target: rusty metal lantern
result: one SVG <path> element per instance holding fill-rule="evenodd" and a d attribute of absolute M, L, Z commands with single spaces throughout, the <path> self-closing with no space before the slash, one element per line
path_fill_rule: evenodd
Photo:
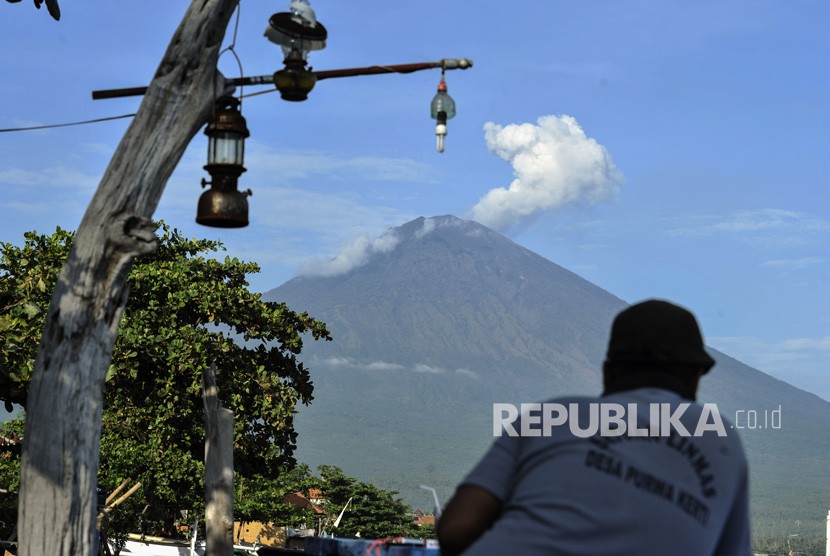
<path fill-rule="evenodd" d="M 244 171 L 244 141 L 250 134 L 245 120 L 240 111 L 240 100 L 230 96 L 222 96 L 217 102 L 213 118 L 206 128 L 205 133 L 208 137 L 208 149 L 207 164 L 203 167 L 211 175 L 211 181 L 202 180 L 202 186 L 210 185 L 210 189 L 201 195 L 198 204 L 196 222 L 200 224 L 213 227 L 232 228 L 248 226 L 248 203 L 247 198 L 251 193 L 250 189 L 243 192 L 237 189 L 238 178 Z"/>

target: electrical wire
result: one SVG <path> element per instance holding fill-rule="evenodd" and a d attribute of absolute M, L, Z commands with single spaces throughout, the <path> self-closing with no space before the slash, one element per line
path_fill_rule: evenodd
<path fill-rule="evenodd" d="M 261 91 L 250 93 L 244 95 L 240 95 L 240 99 L 252 97 L 270 93 L 276 92 L 279 90 L 275 88 L 272 89 L 269 89 Z"/>
<path fill-rule="evenodd" d="M 24 127 L 10 128 L 0 128 L 0 133 L 39 130 L 75 126 L 98 123 L 134 117 L 136 113 L 107 117 L 67 123 L 41 125 Z M 240 98 L 248 98 L 271 93 L 276 92 L 278 89 L 268 89 L 266 90 L 240 95 Z"/>
<path fill-rule="evenodd" d="M 221 51 L 219 53 L 218 57 L 220 60 L 224 53 L 229 51 L 233 56 L 236 61 L 241 77 L 244 75 L 243 69 L 240 57 L 238 55 L 235 49 L 238 33 L 239 25 L 241 14 L 241 0 L 237 2 L 236 10 L 236 17 L 234 26 L 233 37 L 230 45 Z M 241 99 L 244 98 L 244 89 L 242 85 L 240 85 L 240 109 L 241 107 Z M 216 97 L 215 91 L 213 96 Z"/>
<path fill-rule="evenodd" d="M 23 127 L 0 129 L 0 133 L 7 132 L 11 132 L 37 130 L 56 128 L 83 125 L 109 121 L 134 117 L 137 114 L 133 113 L 134 114 L 126 114 L 118 116 L 114 116 L 87 120 L 74 122 Z"/>

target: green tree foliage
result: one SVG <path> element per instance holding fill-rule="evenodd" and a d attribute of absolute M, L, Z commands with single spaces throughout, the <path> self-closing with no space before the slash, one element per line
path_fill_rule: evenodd
<path fill-rule="evenodd" d="M 8 243 L 0 243 L 0 328 L 0 396 L 6 404 L 6 409 L 11 411 L 11 403 L 25 405 L 28 384 L 32 373 L 46 313 L 59 272 L 69 252 L 72 234 L 59 228 L 50 236 L 29 232 L 24 235 L 25 242 L 23 247 L 16 247 Z"/>
<path fill-rule="evenodd" d="M 324 324 L 306 315 L 291 311 L 284 304 L 262 302 L 259 294 L 248 291 L 247 274 L 259 271 L 257 265 L 230 258 L 219 260 L 208 256 L 223 248 L 217 241 L 187 239 L 168 227 L 162 225 L 159 250 L 136 261 L 129 276 L 130 293 L 105 385 L 99 483 L 108 492 L 128 477 L 143 483 L 130 506 L 144 509 L 143 522 L 169 530 L 181 509 L 199 510 L 203 505 L 204 416 L 201 385 L 202 371 L 214 361 L 221 404 L 234 412 L 234 464 L 239 484 L 251 495 L 257 487 L 274 495 L 291 484 L 280 478 L 280 471 L 292 468 L 296 436 L 292 425 L 296 404 L 312 401 L 312 382 L 306 368 L 297 360 L 306 332 L 314 339 L 331 339 Z M 25 405 L 27 387 L 51 295 L 61 267 L 71 247 L 72 233 L 59 229 L 50 236 L 27 232 L 23 247 L 0 243 L 0 399 Z M 267 518 L 262 505 L 239 503 L 238 516 L 249 508 L 256 518 Z"/>
<path fill-rule="evenodd" d="M 779 555 L 824 556 L 826 552 L 826 541 L 825 537 L 826 525 L 824 521 L 803 522 L 799 520 L 794 522 L 790 521 L 786 527 L 776 526 L 761 526 L 757 527 L 753 523 L 753 536 L 752 545 L 753 551 L 762 554 Z"/>
<path fill-rule="evenodd" d="M 436 528 L 435 524 L 429 523 L 431 524 L 426 524 L 416 527 L 414 531 L 414 536 L 419 538 L 426 539 L 436 539 L 437 537 Z"/>
<path fill-rule="evenodd" d="M 5 540 L 12 536 L 17 517 L 17 495 L 20 479 L 20 457 L 21 445 L 14 440 L 21 438 L 23 431 L 23 420 L 13 420 L 0 424 L 0 539 Z M 5 442 L 1 439 L 8 439 L 9 442 Z"/>
<path fill-rule="evenodd" d="M 317 467 L 321 475 L 323 494 L 326 500 L 326 508 L 332 520 L 336 519 L 344 507 L 349 504 L 338 527 L 330 530 L 338 536 L 354 536 L 359 533 L 362 538 L 383 538 L 415 535 L 411 508 L 395 496 L 398 492 L 379 488 L 371 484 L 361 482 L 345 475 L 338 467 L 324 465 Z"/>

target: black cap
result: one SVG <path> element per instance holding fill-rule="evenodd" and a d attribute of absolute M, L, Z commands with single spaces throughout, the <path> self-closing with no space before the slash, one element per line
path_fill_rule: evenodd
<path fill-rule="evenodd" d="M 677 365 L 698 367 L 706 373 L 716 363 L 705 350 L 701 333 L 694 315 L 686 309 L 665 301 L 652 299 L 631 306 L 618 314 L 612 325 L 606 361 L 613 363 L 629 363 L 649 365 Z"/>

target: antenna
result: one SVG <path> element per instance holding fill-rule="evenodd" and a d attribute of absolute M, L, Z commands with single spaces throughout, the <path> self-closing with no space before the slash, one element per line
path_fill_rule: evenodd
<path fill-rule="evenodd" d="M 441 505 L 440 503 L 435 489 L 431 487 L 423 485 L 420 485 L 420 488 L 431 492 L 433 496 L 435 507 L 434 513 L 436 520 L 439 518 L 442 511 Z"/>

